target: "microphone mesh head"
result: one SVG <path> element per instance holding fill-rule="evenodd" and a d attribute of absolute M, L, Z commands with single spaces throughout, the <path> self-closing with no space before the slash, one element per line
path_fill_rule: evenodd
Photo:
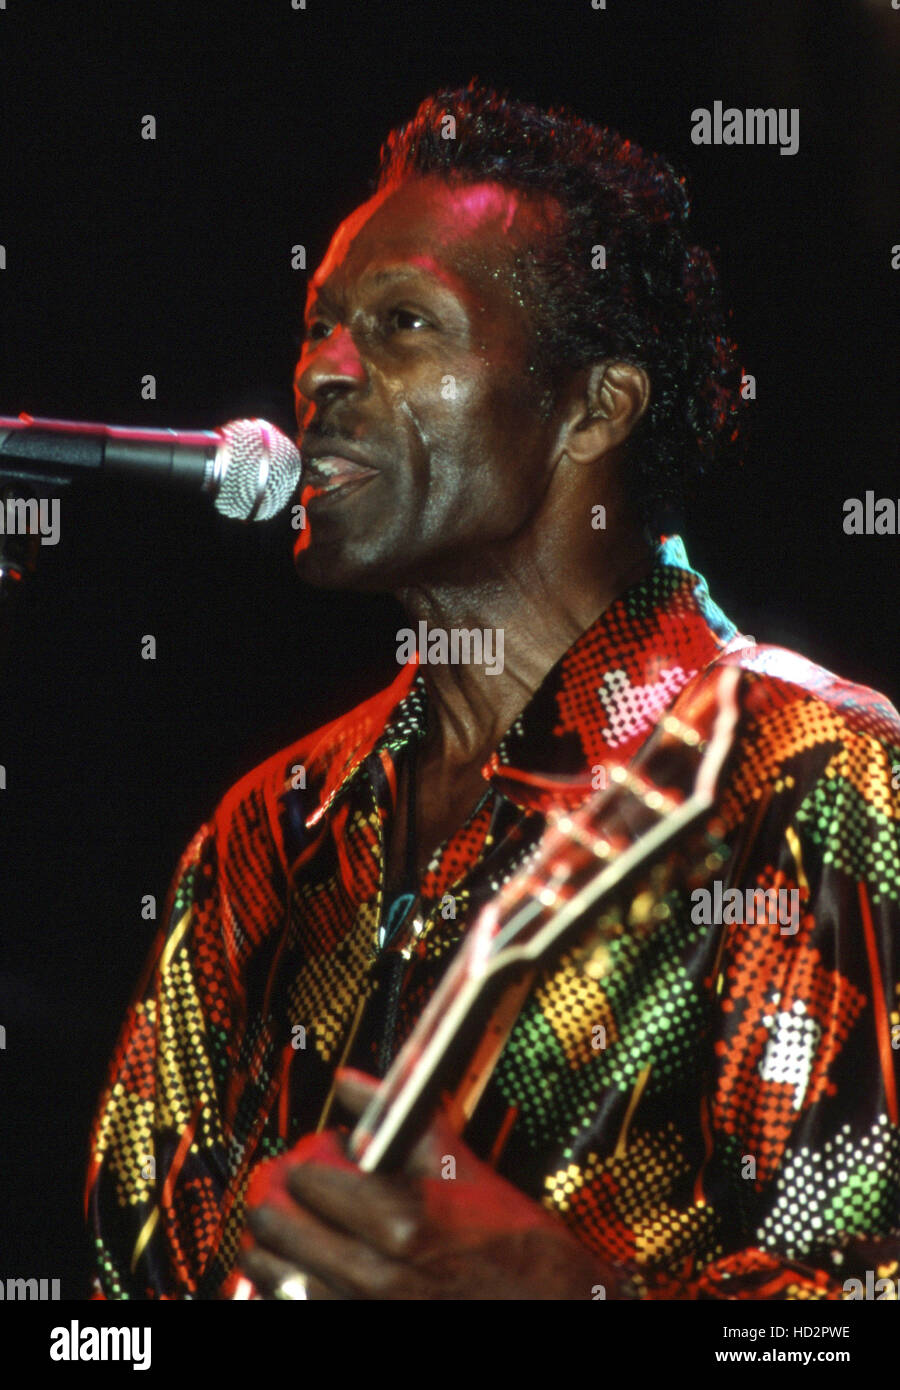
<path fill-rule="evenodd" d="M 230 518 L 241 519 L 267 520 L 285 507 L 297 487 L 301 469 L 301 457 L 294 443 L 266 420 L 246 419 L 227 423 L 222 429 L 225 458 L 224 470 L 214 504 L 221 513 Z"/>

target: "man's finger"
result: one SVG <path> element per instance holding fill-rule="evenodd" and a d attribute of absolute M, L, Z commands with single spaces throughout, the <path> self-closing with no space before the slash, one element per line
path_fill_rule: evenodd
<path fill-rule="evenodd" d="M 258 1251 L 288 1262 L 291 1267 L 305 1271 L 334 1291 L 332 1296 L 373 1298 L 388 1297 L 401 1272 L 398 1264 L 364 1242 L 340 1230 L 336 1230 L 301 1212 L 289 1217 L 282 1209 L 263 1207 L 253 1212 L 248 1223 L 257 1243 L 248 1254 Z M 252 1270 L 246 1270 L 252 1279 Z"/>
<path fill-rule="evenodd" d="M 421 1209 L 418 1195 L 393 1179 L 370 1175 L 353 1174 L 305 1163 L 293 1169 L 287 1175 L 288 1192 L 303 1206 L 314 1212 L 315 1216 L 391 1259 L 406 1259 L 412 1254 L 420 1235 Z"/>
<path fill-rule="evenodd" d="M 312 1276 L 302 1274 L 297 1268 L 258 1246 L 253 1246 L 240 1252 L 237 1263 L 264 1299 L 289 1298 L 289 1292 L 279 1293 L 280 1287 L 287 1285 L 288 1292 L 300 1280 L 305 1284 L 309 1300 L 323 1301 L 341 1299 L 342 1295 Z"/>
<path fill-rule="evenodd" d="M 444 1172 L 447 1158 L 458 1154 L 462 1147 L 456 1130 L 445 1114 L 439 1112 L 417 1142 L 403 1166 L 403 1170 L 409 1177 L 440 1177 Z M 356 1116 L 361 1115 L 379 1089 L 381 1083 L 364 1073 L 354 1069 L 344 1068 L 336 1074 L 335 1096 L 350 1113 Z"/>
<path fill-rule="evenodd" d="M 346 1067 L 336 1072 L 335 1097 L 353 1116 L 360 1116 L 379 1089 L 380 1083 L 375 1079 L 360 1071 Z"/>

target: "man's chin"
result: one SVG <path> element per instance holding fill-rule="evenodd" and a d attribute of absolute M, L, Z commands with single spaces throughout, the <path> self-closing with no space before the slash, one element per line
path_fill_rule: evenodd
<path fill-rule="evenodd" d="M 342 548 L 317 545 L 303 547 L 299 540 L 294 549 L 294 567 L 301 581 L 313 587 L 334 590 L 350 590 L 364 592 L 386 592 L 392 587 L 387 568 L 371 559 L 350 555 Z"/>

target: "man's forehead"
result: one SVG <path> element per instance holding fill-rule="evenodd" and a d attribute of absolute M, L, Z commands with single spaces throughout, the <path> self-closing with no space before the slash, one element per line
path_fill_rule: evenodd
<path fill-rule="evenodd" d="M 352 212 L 338 227 L 322 262 L 309 284 L 311 294 L 337 273 L 360 274 L 375 256 L 405 261 L 435 271 L 442 250 L 452 256 L 478 245 L 482 250 L 493 241 L 504 250 L 512 232 L 533 228 L 536 210 L 523 193 L 494 182 L 451 184 L 439 177 L 410 179 L 380 191 Z"/>

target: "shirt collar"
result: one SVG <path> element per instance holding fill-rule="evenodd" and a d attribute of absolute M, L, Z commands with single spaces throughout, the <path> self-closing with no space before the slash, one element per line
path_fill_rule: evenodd
<path fill-rule="evenodd" d="M 674 534 L 659 541 L 648 573 L 622 593 L 570 647 L 548 673 L 481 772 L 502 794 L 525 810 L 544 810 L 551 803 L 577 805 L 590 789 L 598 766 L 628 761 L 687 682 L 727 646 L 741 640 L 739 632 L 710 597 L 704 577 L 691 567 L 682 538 Z M 323 760 L 323 778 L 316 791 L 317 807 L 305 818 L 308 828 L 316 824 L 355 777 L 369 755 L 395 754 L 427 728 L 428 699 L 422 670 L 414 664 L 405 666 L 392 685 L 357 710 L 323 729 L 316 746 Z"/>

